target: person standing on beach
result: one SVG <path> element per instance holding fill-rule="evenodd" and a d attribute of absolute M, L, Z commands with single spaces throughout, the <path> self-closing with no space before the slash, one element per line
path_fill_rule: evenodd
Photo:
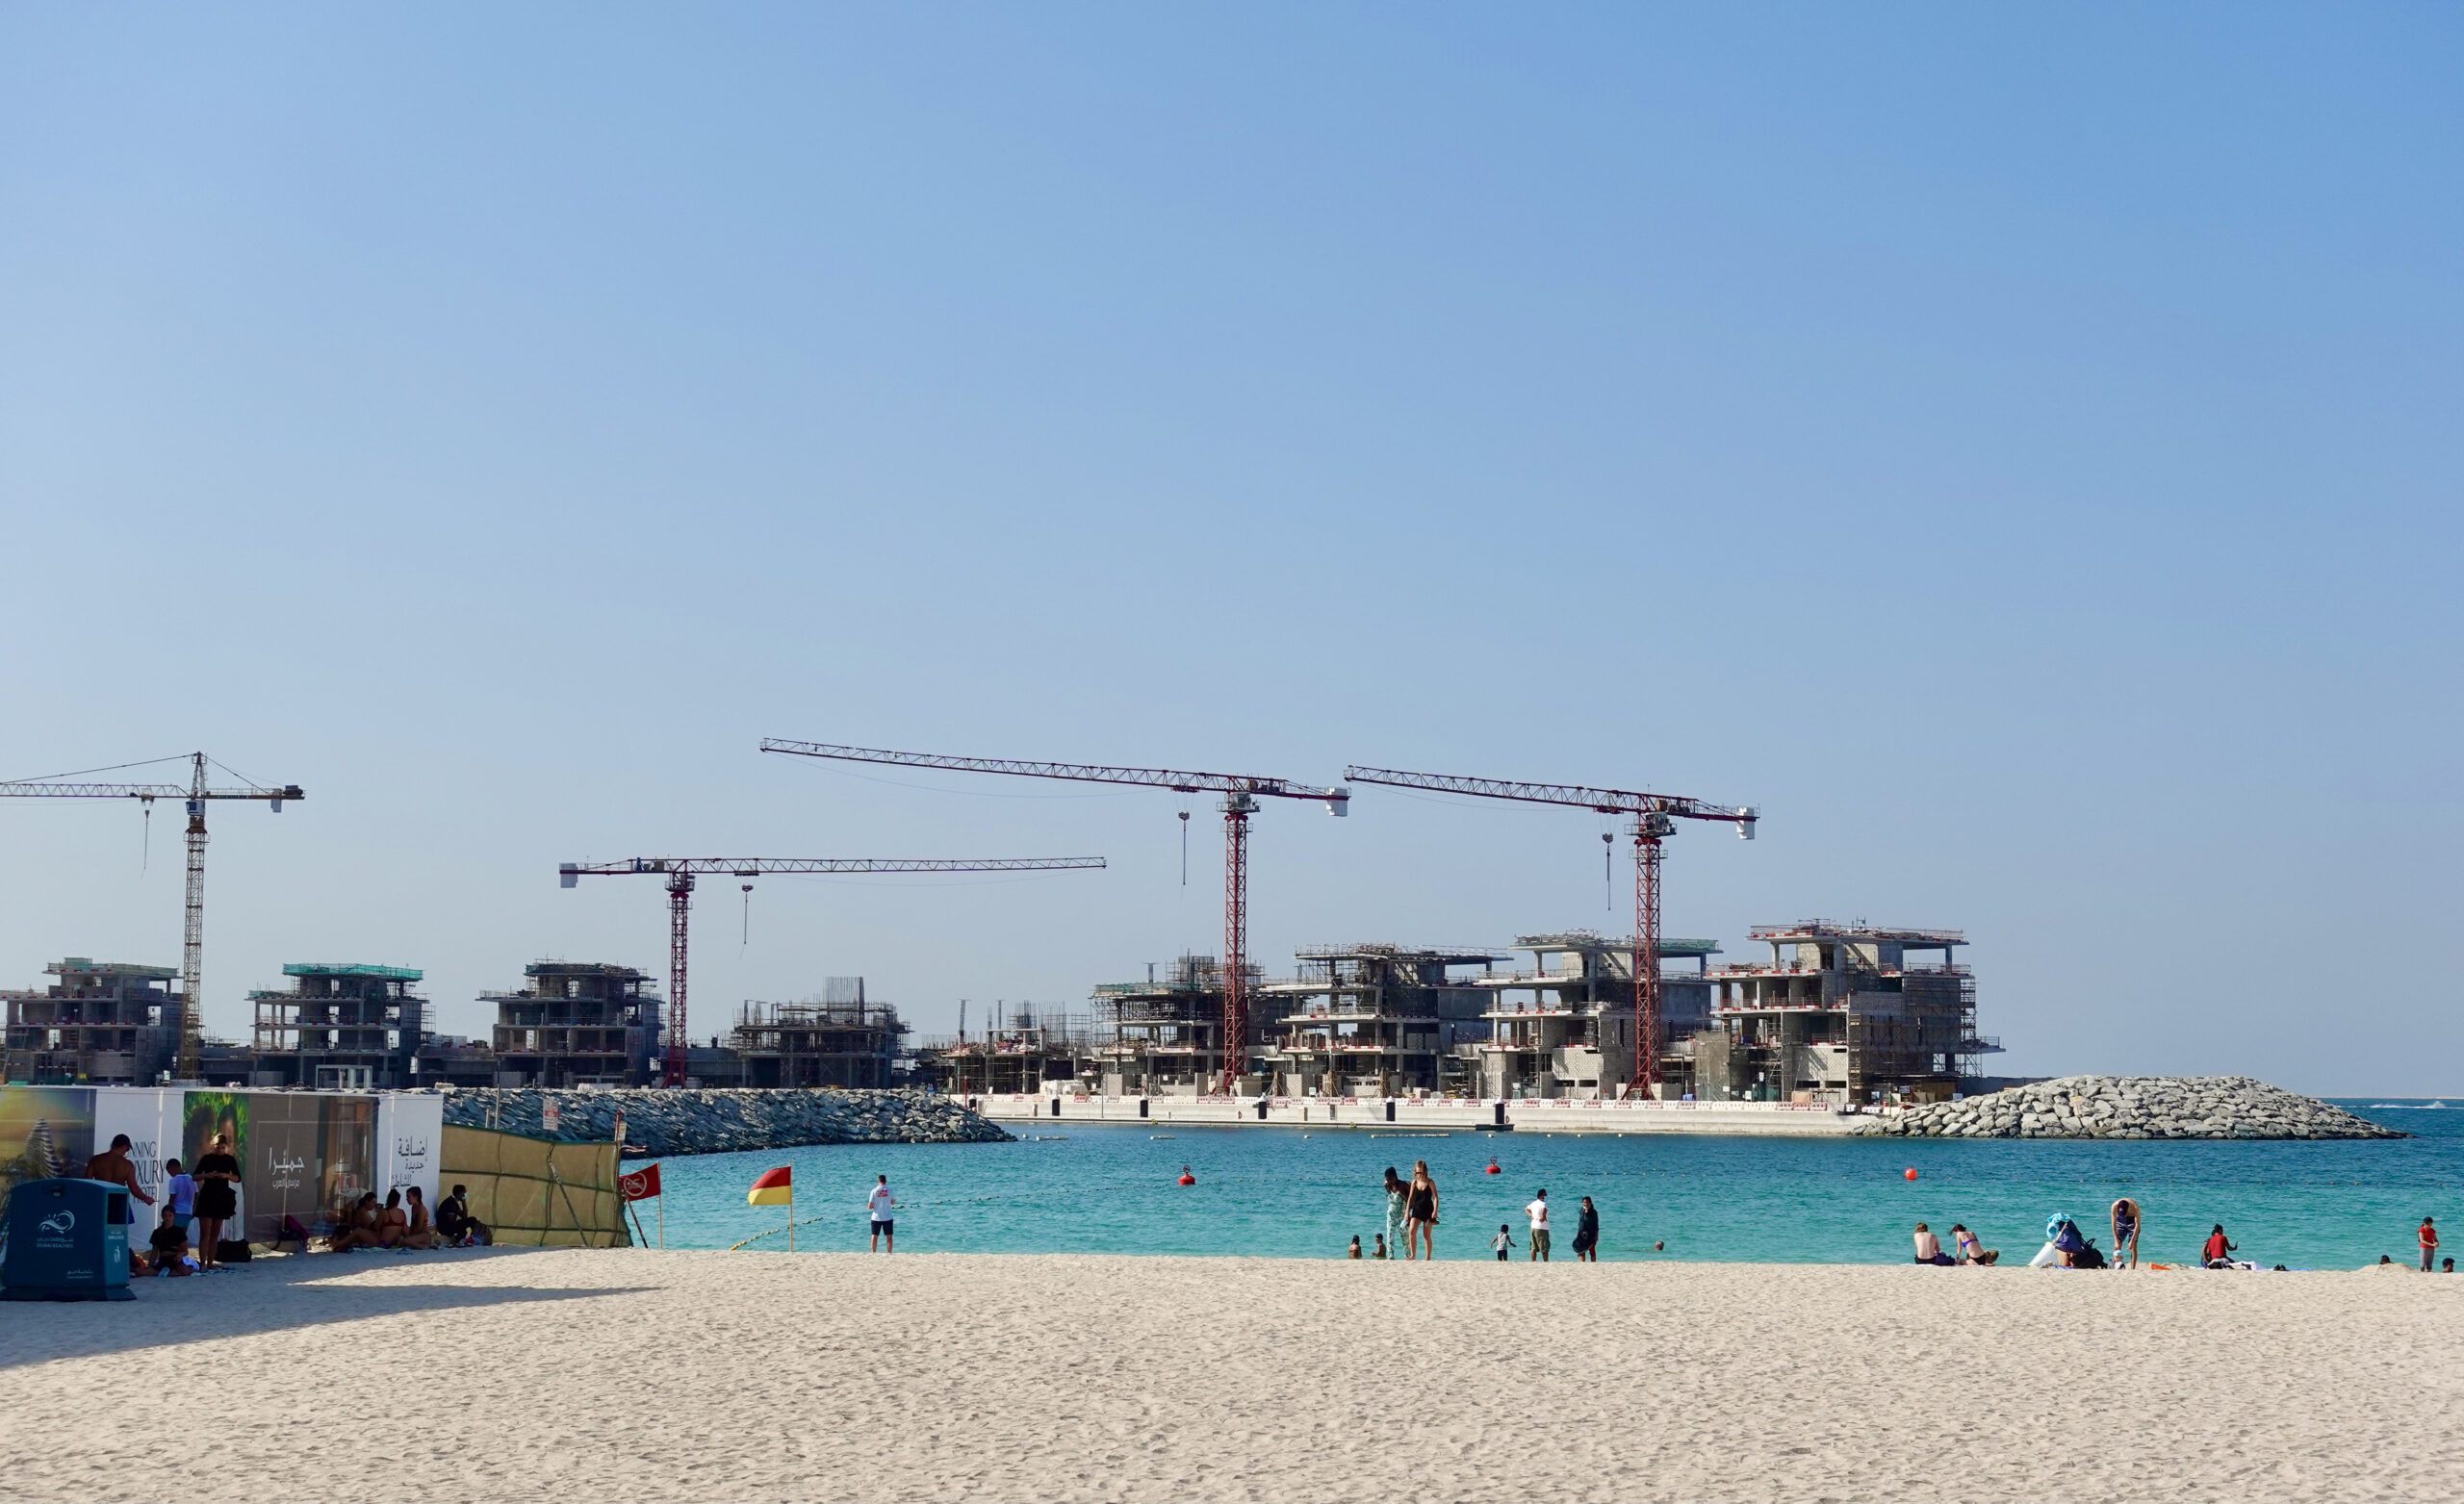
<path fill-rule="evenodd" d="M 1510 1250 L 1513 1246 L 1509 1224 L 1501 1224 L 1498 1235 L 1493 1238 L 1491 1246 L 1496 1255 L 1497 1262 L 1509 1262 Z"/>
<path fill-rule="evenodd" d="M 132 1199 L 125 1204 L 124 1221 L 132 1226 L 139 1221 L 135 1204 L 141 1201 L 151 1206 L 156 1200 L 141 1188 L 135 1167 L 128 1158 L 133 1142 L 126 1134 L 115 1135 L 106 1152 L 90 1157 L 85 1168 L 85 1178 L 121 1185 Z M 133 1262 L 139 1256 L 132 1254 Z"/>
<path fill-rule="evenodd" d="M 870 1251 L 894 1251 L 894 1200 L 885 1175 L 879 1175 L 875 1185 L 868 1196 L 867 1205 L 872 1239 Z"/>
<path fill-rule="evenodd" d="M 2425 1215 L 2417 1234 L 2421 1259 L 2421 1272 L 2432 1272 L 2439 1241 L 2431 1217 Z"/>
<path fill-rule="evenodd" d="M 218 1133 L 210 1141 L 206 1153 L 199 1157 L 191 1173 L 197 1185 L 194 1208 L 197 1223 L 196 1250 L 200 1264 L 208 1269 L 219 1266 L 218 1252 L 226 1222 L 237 1214 L 241 1169 L 227 1134 Z"/>
<path fill-rule="evenodd" d="M 2114 1252 L 2112 1262 L 2115 1267 L 2135 1268 L 2137 1263 L 2138 1242 L 2143 1221 L 2140 1208 L 2133 1198 L 2123 1197 L 2113 1203 L 2110 1213 Z"/>
<path fill-rule="evenodd" d="M 1530 1220 L 1528 1260 L 1550 1262 L 1551 1234 L 1546 1189 L 1541 1187 L 1537 1192 L 1534 1200 L 1525 1209 Z"/>
<path fill-rule="evenodd" d="M 1578 1223 L 1573 1247 L 1579 1262 L 1597 1262 L 1597 1247 L 1599 1236 L 1599 1220 L 1597 1211 L 1591 1198 L 1586 1195 L 1579 1199 Z"/>
<path fill-rule="evenodd" d="M 1432 1177 L 1424 1160 L 1415 1160 L 1415 1168 L 1406 1189 L 1406 1259 L 1434 1258 L 1433 1230 L 1438 1223 L 1439 1195 Z"/>
<path fill-rule="evenodd" d="M 1402 1246 L 1405 1235 L 1406 1211 L 1408 1188 L 1392 1165 L 1384 1170 L 1385 1228 L 1382 1242 L 1384 1246 Z"/>

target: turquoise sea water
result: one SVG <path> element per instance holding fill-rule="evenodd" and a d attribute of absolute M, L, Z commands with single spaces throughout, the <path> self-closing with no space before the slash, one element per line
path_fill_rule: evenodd
<path fill-rule="evenodd" d="M 665 1160 L 665 1235 L 669 1247 L 723 1247 L 772 1229 L 754 1248 L 783 1251 L 781 1209 L 747 1207 L 744 1192 L 758 1171 L 783 1163 L 794 1170 L 799 1252 L 864 1246 L 864 1197 L 876 1173 L 886 1173 L 897 1195 L 900 1251 L 1079 1252 L 1339 1257 L 1354 1233 L 1368 1248 L 1382 1225 L 1381 1169 L 1427 1159 L 1442 1190 L 1440 1258 L 1483 1259 L 1502 1221 L 1526 1238 L 1519 1210 L 1543 1185 L 1556 1211 L 1557 1255 L 1568 1255 L 1577 1200 L 1590 1194 L 1602 1212 L 1602 1258 L 1791 1262 L 1906 1262 L 1915 1220 L 1943 1233 L 1963 1221 L 2012 1261 L 2034 1254 L 2049 1214 L 2068 1211 L 2103 1246 L 2106 1208 L 2126 1193 L 2147 1210 L 2142 1260 L 2191 1262 L 2212 1224 L 2221 1221 L 2248 1260 L 2333 1269 L 2416 1257 L 2412 1232 L 2425 1213 L 2448 1230 L 2449 1249 L 2464 1258 L 2464 1110 L 2354 1098 L 2339 1104 L 2420 1137 L 2366 1142 L 2086 1142 L 1421 1134 L 1072 1125 L 1003 1145 L 836 1146 Z M 1185 1163 L 1198 1184 L 1174 1184 Z"/>

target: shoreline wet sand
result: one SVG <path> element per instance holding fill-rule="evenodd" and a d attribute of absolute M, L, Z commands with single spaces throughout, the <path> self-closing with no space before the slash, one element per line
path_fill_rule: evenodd
<path fill-rule="evenodd" d="M 1063 1255 L 911 1255 L 540 1250 L 289 1259 L 209 1279 L 144 1284 L 138 1302 L 115 1307 L 14 1305 L 0 1321 L 0 1401 L 19 1440 L 1 1499 L 241 1498 L 295 1488 L 486 1498 L 1140 1499 L 1838 1499 L 1943 1497 L 2429 1499 L 2464 1492 L 2457 1393 L 2464 1370 L 2464 1281 L 2401 1271 L 2226 1274 L 1704 1263 L 1601 1265 Z"/>

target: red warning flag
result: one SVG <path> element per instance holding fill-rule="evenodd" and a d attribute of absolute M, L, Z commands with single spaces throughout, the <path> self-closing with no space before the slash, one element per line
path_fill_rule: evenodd
<path fill-rule="evenodd" d="M 623 1199 L 629 1202 L 658 1197 L 661 1193 L 659 1164 L 654 1162 L 643 1168 L 620 1176 L 619 1186 Z"/>

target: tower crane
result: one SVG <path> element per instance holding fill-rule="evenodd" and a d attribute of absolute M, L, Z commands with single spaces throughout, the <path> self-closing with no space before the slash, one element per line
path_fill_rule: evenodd
<path fill-rule="evenodd" d="M 1633 947 L 1635 1049 L 1630 1089 L 1646 1091 L 1659 1081 L 1658 1033 L 1661 985 L 1659 953 L 1661 839 L 1674 832 L 1676 819 L 1733 823 L 1741 839 L 1754 839 L 1759 810 L 1751 806 L 1723 806 L 1689 798 L 1633 791 L 1531 783 L 1353 766 L 1345 771 L 1350 780 L 1500 800 L 1576 806 L 1606 814 L 1630 814 L 1635 864 L 1636 925 Z"/>
<path fill-rule="evenodd" d="M 182 975 L 184 995 L 176 1074 L 183 1079 L 195 1079 L 201 1066 L 201 973 L 204 852 L 207 841 L 206 806 L 215 800 L 261 801 L 278 814 L 285 802 L 304 799 L 299 785 L 214 788 L 207 783 L 209 757 L 203 752 L 190 753 L 191 778 L 186 786 L 174 783 L 87 783 L 59 778 L 0 782 L 0 797 L 139 800 L 148 812 L 155 799 L 184 799 L 188 821 L 186 828 L 186 890 Z"/>
<path fill-rule="evenodd" d="M 671 914 L 668 1041 L 662 1073 L 664 1085 L 680 1088 L 685 1083 L 687 1058 L 686 1010 L 689 907 L 697 875 L 723 875 L 742 879 L 780 874 L 875 874 L 1003 872 L 1098 869 L 1106 865 L 1101 857 L 948 859 L 850 858 L 638 857 L 603 864 L 564 863 L 559 868 L 559 887 L 574 888 L 581 876 L 664 875 Z"/>
<path fill-rule="evenodd" d="M 1350 793 L 1346 787 L 1319 788 L 1273 777 L 1186 771 L 999 759 L 887 751 L 767 738 L 759 743 L 762 752 L 928 769 L 1156 787 L 1182 794 L 1218 793 L 1225 828 L 1223 1059 L 1220 1087 L 1227 1096 L 1235 1089 L 1246 1040 L 1245 963 L 1247 928 L 1247 837 L 1249 818 L 1259 811 L 1261 796 L 1322 803 L 1332 816 L 1346 816 Z"/>

